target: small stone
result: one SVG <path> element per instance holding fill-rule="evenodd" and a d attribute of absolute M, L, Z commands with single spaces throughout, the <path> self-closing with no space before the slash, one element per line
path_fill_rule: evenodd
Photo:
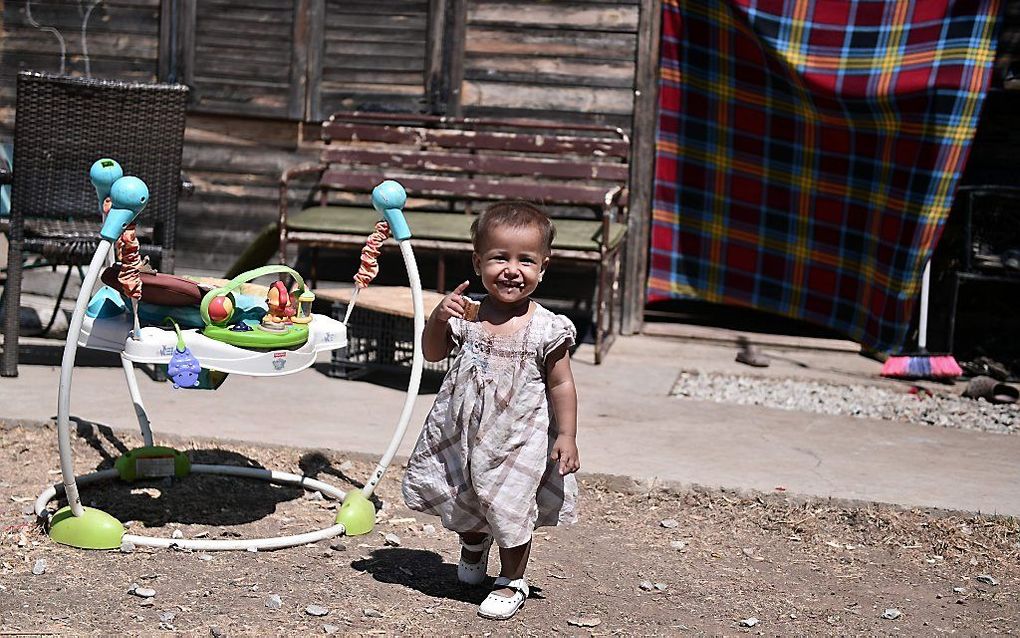
<path fill-rule="evenodd" d="M 384 541 L 387 546 L 399 547 L 401 543 L 401 539 L 395 534 L 391 533 L 384 534 Z"/>
<path fill-rule="evenodd" d="M 685 549 L 688 543 L 679 540 L 675 540 L 670 542 L 670 547 L 675 550 L 679 551 Z"/>
<path fill-rule="evenodd" d="M 384 618 L 383 614 L 379 611 L 373 608 L 365 608 L 363 611 L 364 616 L 374 618 Z"/>
<path fill-rule="evenodd" d="M 32 573 L 35 575 L 41 575 L 46 572 L 47 565 L 47 561 L 44 559 L 37 559 L 32 568 Z"/>
<path fill-rule="evenodd" d="M 430 524 L 425 524 L 422 529 L 423 533 L 427 535 L 431 535 L 435 533 L 436 529 L 434 525 Z"/>
<path fill-rule="evenodd" d="M 133 542 L 125 540 L 121 543 L 120 548 L 120 552 L 127 554 L 135 552 L 135 546 Z"/>
<path fill-rule="evenodd" d="M 322 628 L 327 635 L 331 635 L 336 633 L 341 629 L 337 625 L 325 624 Z"/>
<path fill-rule="evenodd" d="M 640 582 L 638 586 L 642 590 L 647 591 L 651 591 L 654 589 L 654 585 L 650 580 L 645 580 Z"/>
<path fill-rule="evenodd" d="M 601 624 L 601 619 L 596 617 L 580 617 L 578 618 L 568 618 L 567 623 L 568 625 L 588 628 L 595 627 Z"/>
<path fill-rule="evenodd" d="M 258 552 L 258 548 L 253 546 L 247 548 L 247 552 L 253 553 L 257 553 Z"/>
<path fill-rule="evenodd" d="M 347 551 L 347 546 L 342 542 L 335 542 L 330 545 L 330 549 L 334 551 Z"/>
<path fill-rule="evenodd" d="M 739 621 L 738 625 L 745 627 L 752 627 L 756 626 L 760 621 L 756 617 L 750 617 Z"/>
<path fill-rule="evenodd" d="M 317 491 L 309 491 L 305 493 L 305 497 L 307 500 L 318 501 L 324 500 L 324 496 L 321 492 L 316 490 Z"/>
<path fill-rule="evenodd" d="M 962 594 L 966 592 L 966 588 L 962 587 L 953 587 L 953 592 L 957 594 Z"/>
<path fill-rule="evenodd" d="M 902 613 L 898 609 L 894 608 L 887 608 L 881 616 L 884 619 L 891 620 L 895 620 L 901 617 Z"/>
<path fill-rule="evenodd" d="M 210 634 L 215 638 L 225 638 L 226 634 L 224 631 L 217 626 L 211 626 L 210 629 Z"/>
<path fill-rule="evenodd" d="M 211 561 L 213 560 L 213 556 L 208 554 L 201 554 L 198 556 L 198 560 L 203 561 Z"/>
<path fill-rule="evenodd" d="M 354 468 L 354 463 L 348 460 L 341 463 L 338 468 L 340 472 L 345 473 L 350 470 Z"/>
<path fill-rule="evenodd" d="M 169 611 L 163 612 L 159 614 L 159 618 L 161 622 L 165 623 L 169 623 L 173 621 L 176 615 L 174 612 Z"/>
<path fill-rule="evenodd" d="M 655 590 L 660 591 L 664 591 L 667 589 L 667 585 L 664 583 L 655 583 L 654 586 Z"/>
<path fill-rule="evenodd" d="M 171 535 L 172 540 L 173 539 L 183 539 L 184 537 L 183 533 L 182 531 L 178 529 L 174 529 Z"/>
<path fill-rule="evenodd" d="M 131 593 L 138 597 L 145 598 L 151 598 L 155 596 L 156 592 L 154 589 L 142 587 L 137 587 L 132 590 Z"/>
<path fill-rule="evenodd" d="M 305 613 L 309 615 L 319 617 L 324 616 L 328 614 L 330 610 L 324 607 L 317 605 L 312 604 L 306 607 Z"/>
<path fill-rule="evenodd" d="M 665 519 L 660 522 L 660 526 L 664 528 L 670 529 L 677 528 L 679 524 L 675 519 Z"/>
<path fill-rule="evenodd" d="M 976 581 L 992 586 L 996 586 L 1000 583 L 995 578 L 990 575 L 983 574 L 975 577 Z"/>
<path fill-rule="evenodd" d="M 282 599 L 278 594 L 274 594 L 265 600 L 265 606 L 270 609 L 280 609 L 282 606 Z"/>

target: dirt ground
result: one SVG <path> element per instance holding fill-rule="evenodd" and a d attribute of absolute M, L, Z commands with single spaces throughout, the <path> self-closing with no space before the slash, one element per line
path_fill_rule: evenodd
<path fill-rule="evenodd" d="M 929 635 L 952 632 L 968 635 L 1020 632 L 1020 523 L 1014 519 L 795 498 L 781 492 L 744 495 L 698 488 L 649 488 L 624 479 L 582 475 L 583 514 L 579 525 L 539 530 L 528 575 L 535 593 L 515 619 L 501 624 L 477 618 L 474 610 L 486 592 L 456 583 L 457 541 L 432 518 L 405 509 L 399 498 L 400 466 L 395 466 L 377 490 L 383 506 L 375 532 L 276 552 L 189 552 L 177 550 L 83 551 L 51 543 L 28 513 L 42 487 L 59 481 L 55 428 L 0 423 L 0 631 L 18 633 L 237 635 L 573 635 Z M 194 475 L 175 482 L 111 483 L 83 489 L 83 500 L 129 522 L 131 533 L 216 538 L 297 533 L 330 525 L 337 503 L 312 497 L 301 490 L 247 480 Z M 338 452 L 249 446 L 241 443 L 162 439 L 189 451 L 192 461 L 257 465 L 311 476 L 347 489 L 375 463 Z M 73 442 L 78 473 L 109 467 L 116 455 L 141 443 L 139 437 L 80 422 Z M 133 585 L 156 590 L 148 600 L 129 593 Z M 386 546 L 383 533 L 399 536 L 399 546 Z M 329 610 L 323 617 L 308 614 L 310 604 Z M 881 616 L 894 607 L 901 615 L 892 621 Z M 739 624 L 752 617 L 759 621 L 751 628 Z M 279 595 L 279 609 L 266 604 Z"/>

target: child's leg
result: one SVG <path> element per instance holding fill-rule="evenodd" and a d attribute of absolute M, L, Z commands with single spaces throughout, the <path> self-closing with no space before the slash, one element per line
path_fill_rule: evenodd
<path fill-rule="evenodd" d="M 530 540 L 526 543 L 517 547 L 507 548 L 499 548 L 501 563 L 501 570 L 500 575 L 511 580 L 519 579 L 523 577 L 530 557 L 531 542 Z M 508 597 L 512 597 L 516 592 L 508 588 L 502 588 L 494 591 L 498 594 Z"/>
<path fill-rule="evenodd" d="M 479 532 L 467 532 L 459 534 L 462 542 L 473 545 L 477 545 L 484 542 L 488 538 L 487 534 Z M 472 564 L 477 564 L 481 559 L 483 551 L 470 551 L 462 547 L 461 552 L 461 558 L 465 563 Z"/>

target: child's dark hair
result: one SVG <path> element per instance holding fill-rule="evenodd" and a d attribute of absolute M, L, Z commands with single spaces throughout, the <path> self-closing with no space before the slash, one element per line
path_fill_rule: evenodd
<path fill-rule="evenodd" d="M 541 232 L 545 254 L 551 254 L 551 246 L 556 234 L 555 227 L 547 215 L 533 203 L 522 201 L 507 201 L 495 203 L 486 208 L 473 222 L 471 226 L 471 237 L 474 248 L 478 251 L 480 243 L 490 232 L 492 228 L 499 226 L 506 226 L 514 228 L 536 228 Z"/>

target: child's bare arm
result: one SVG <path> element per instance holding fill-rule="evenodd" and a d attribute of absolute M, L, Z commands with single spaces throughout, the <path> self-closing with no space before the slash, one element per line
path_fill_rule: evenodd
<path fill-rule="evenodd" d="M 558 429 L 558 434 L 553 447 L 551 458 L 559 462 L 560 475 L 576 472 L 580 467 L 578 450 L 576 444 L 577 418 L 577 399 L 567 347 L 563 346 L 547 357 L 547 378 L 548 390 Z"/>
<path fill-rule="evenodd" d="M 425 326 L 422 343 L 424 357 L 427 361 L 436 362 L 443 360 L 450 352 L 453 346 L 449 337 L 449 321 L 451 317 L 463 318 L 465 310 L 465 304 L 461 295 L 467 289 L 469 282 L 465 281 L 443 299 L 432 312 Z"/>

